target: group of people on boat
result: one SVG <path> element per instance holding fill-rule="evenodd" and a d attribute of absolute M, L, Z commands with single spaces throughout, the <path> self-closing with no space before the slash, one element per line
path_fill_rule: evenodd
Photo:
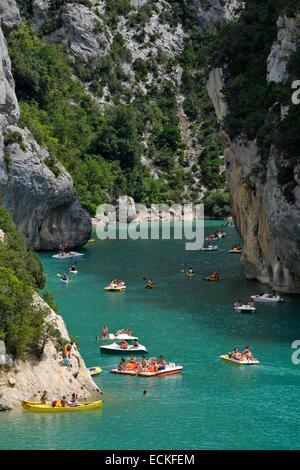
<path fill-rule="evenodd" d="M 252 352 L 248 346 L 245 346 L 244 350 L 241 352 L 239 352 L 237 348 L 235 348 L 230 352 L 228 354 L 229 358 L 231 358 L 240 361 L 253 361 L 254 359 Z"/>
<path fill-rule="evenodd" d="M 235 244 L 231 246 L 231 251 L 241 251 L 242 249 L 240 244 Z"/>
<path fill-rule="evenodd" d="M 244 306 L 244 304 L 240 301 L 242 300 L 236 300 L 234 304 L 234 308 L 239 308 Z M 247 306 L 252 308 L 253 306 L 254 308 L 254 301 L 251 297 L 246 305 Z"/>
<path fill-rule="evenodd" d="M 66 395 L 63 395 L 63 396 L 60 400 L 56 399 L 51 401 L 48 397 L 48 394 L 46 390 L 45 390 L 42 395 L 40 399 L 40 403 L 45 405 L 46 404 L 50 404 L 52 408 L 53 407 L 61 406 L 62 407 L 69 407 L 79 406 L 79 404 L 77 400 L 77 394 L 73 393 L 70 400 L 67 399 Z"/>
<path fill-rule="evenodd" d="M 123 287 L 125 286 L 125 282 L 124 280 L 112 279 L 108 287 L 112 288 Z"/>
<path fill-rule="evenodd" d="M 158 357 L 160 358 L 152 357 L 147 361 L 144 354 L 139 362 L 138 362 L 136 358 L 135 354 L 132 354 L 128 362 L 122 357 L 117 367 L 118 371 L 125 371 L 136 370 L 138 374 L 138 372 L 143 371 L 154 372 L 165 369 L 167 364 L 162 355 Z"/>
<path fill-rule="evenodd" d="M 220 280 L 220 276 L 219 272 L 215 271 L 217 272 L 214 272 L 210 275 L 208 279 L 211 280 L 216 281 Z"/>
<path fill-rule="evenodd" d="M 207 236 L 207 240 L 213 240 L 211 241 L 217 240 L 221 238 L 224 238 L 226 236 L 226 232 L 219 230 L 216 231 L 212 233 Z"/>
<path fill-rule="evenodd" d="M 124 339 L 122 339 L 120 344 L 120 348 L 126 350 L 124 349 L 128 349 L 129 345 L 127 341 Z M 136 338 L 133 342 L 132 348 L 138 348 L 139 346 L 138 340 Z"/>

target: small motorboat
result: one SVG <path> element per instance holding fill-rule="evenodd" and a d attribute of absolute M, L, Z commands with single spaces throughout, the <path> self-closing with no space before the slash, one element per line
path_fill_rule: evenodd
<path fill-rule="evenodd" d="M 62 259 L 72 258 L 80 256 L 82 256 L 85 254 L 76 252 L 72 251 L 74 252 L 63 252 L 56 254 L 52 256 L 53 258 Z"/>
<path fill-rule="evenodd" d="M 219 356 L 219 358 L 227 362 L 238 365 L 255 365 L 259 364 L 259 361 L 256 359 L 252 360 L 254 361 L 244 360 L 239 360 L 232 358 L 227 354 L 225 355 L 223 355 Z"/>
<path fill-rule="evenodd" d="M 238 312 L 247 313 L 251 313 L 256 311 L 256 308 L 253 306 L 248 305 L 250 304 L 247 304 L 239 306 L 234 306 L 234 310 Z"/>
<path fill-rule="evenodd" d="M 220 248 L 216 245 L 210 245 L 206 246 L 203 246 L 201 250 L 204 251 L 215 251 L 219 249 Z"/>
<path fill-rule="evenodd" d="M 126 285 L 122 286 L 113 286 L 109 285 L 105 287 L 104 286 L 104 291 L 111 292 L 121 292 L 125 291 L 127 287 Z"/>
<path fill-rule="evenodd" d="M 95 376 L 100 374 L 102 373 L 102 369 L 100 367 L 96 366 L 97 367 L 89 367 L 88 369 L 90 373 L 91 376 Z"/>
<path fill-rule="evenodd" d="M 281 302 L 285 300 L 279 295 L 274 295 L 266 293 L 264 294 L 256 295 L 252 295 L 251 298 L 252 299 L 255 301 L 272 302 Z"/>
<path fill-rule="evenodd" d="M 115 342 L 109 345 L 101 345 L 100 347 L 100 351 L 101 353 L 120 354 L 126 355 L 134 353 L 137 354 L 143 354 L 148 353 L 146 347 L 140 344 L 138 346 L 130 345 L 129 344 L 127 348 L 121 348 L 121 346 Z"/>
<path fill-rule="evenodd" d="M 96 409 L 101 407 L 103 403 L 102 400 L 92 402 L 82 402 L 77 405 L 62 407 L 59 400 L 55 407 L 50 404 L 42 404 L 37 402 L 23 401 L 21 406 L 26 410 L 34 412 L 52 413 L 63 412 L 74 412 L 92 410 Z"/>
<path fill-rule="evenodd" d="M 174 375 L 182 372 L 183 367 L 182 366 L 176 365 L 173 363 L 168 363 L 164 369 L 158 370 L 154 372 L 145 370 L 139 372 L 136 370 L 121 370 L 121 371 L 116 368 L 110 370 L 110 374 L 111 373 L 122 375 L 138 376 L 143 377 L 157 377 L 161 376 Z"/>

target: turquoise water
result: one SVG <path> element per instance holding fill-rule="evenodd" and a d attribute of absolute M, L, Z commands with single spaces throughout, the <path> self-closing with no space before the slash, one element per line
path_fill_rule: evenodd
<path fill-rule="evenodd" d="M 232 305 L 236 297 L 246 301 L 251 293 L 260 293 L 264 288 L 244 279 L 238 256 L 226 253 L 231 244 L 239 240 L 234 229 L 227 229 L 227 238 L 218 242 L 220 250 L 212 253 L 184 251 L 184 240 L 146 241 L 115 240 L 94 242 L 84 250 L 85 256 L 79 260 L 79 273 L 67 287 L 55 275 L 69 268 L 70 262 L 54 259 L 47 253 L 40 255 L 48 276 L 48 287 L 53 293 L 71 334 L 78 338 L 81 352 L 88 366 L 101 365 L 104 373 L 94 379 L 103 392 L 104 405 L 102 411 L 60 415 L 41 415 L 20 411 L 0 413 L 0 449 L 299 449 L 300 366 L 291 363 L 291 343 L 300 337 L 299 300 L 293 299 L 279 305 L 259 305 L 255 315 L 244 315 L 234 312 Z M 105 322 L 112 331 L 129 326 L 153 355 L 163 354 L 166 358 L 184 365 L 182 376 L 154 378 L 125 377 L 109 374 L 109 369 L 117 363 L 118 357 L 99 354 L 99 344 L 95 340 Z M 227 352 L 234 346 L 241 348 L 247 343 L 262 363 L 252 367 L 239 367 L 230 365 L 218 359 L 219 355 Z M 110 279 L 115 277 L 124 278 L 128 286 L 127 292 L 119 294 L 104 293 L 102 289 Z M 223 279 L 220 283 L 203 282 L 201 278 L 220 268 Z M 184 263 L 192 265 L 198 275 L 189 280 L 180 270 Z M 153 277 L 159 286 L 152 290 L 144 289 L 143 275 Z M 222 227 L 222 222 L 207 221 L 206 232 Z M 148 396 L 143 396 L 143 389 L 148 389 Z"/>

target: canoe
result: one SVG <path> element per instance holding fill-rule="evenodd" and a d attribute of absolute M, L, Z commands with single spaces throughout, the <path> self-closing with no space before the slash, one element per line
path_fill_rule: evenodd
<path fill-rule="evenodd" d="M 213 277 L 209 276 L 205 279 L 208 281 L 215 282 L 221 280 L 221 278 L 220 277 L 216 279 L 217 278 L 211 278 Z"/>
<path fill-rule="evenodd" d="M 72 258 L 80 256 L 81 256 L 85 255 L 82 253 L 74 252 L 70 252 L 68 253 L 63 254 L 65 255 L 56 254 L 52 256 L 53 258 L 62 259 Z"/>
<path fill-rule="evenodd" d="M 109 345 L 104 345 L 100 346 L 100 352 L 102 353 L 119 354 L 126 355 L 134 353 L 137 354 L 141 354 L 148 353 L 147 349 L 142 345 L 138 345 L 140 346 L 136 347 L 129 345 L 127 349 L 122 349 L 119 344 L 115 343 L 113 343 Z"/>
<path fill-rule="evenodd" d="M 115 292 L 120 292 L 125 291 L 127 286 L 117 287 L 119 286 L 115 287 L 107 286 L 104 289 L 104 291 Z"/>
<path fill-rule="evenodd" d="M 22 405 L 24 409 L 33 412 L 53 413 L 68 412 L 77 412 L 82 411 L 93 410 L 101 407 L 103 403 L 102 404 L 102 400 L 92 402 L 83 402 L 78 404 L 78 406 L 71 406 L 63 407 L 59 406 L 53 407 L 49 404 L 43 404 L 27 401 L 22 401 Z"/>
<path fill-rule="evenodd" d="M 216 245 L 212 246 L 206 247 L 202 247 L 202 249 L 200 250 L 205 251 L 215 251 L 219 249 L 220 248 Z"/>
<path fill-rule="evenodd" d="M 238 312 L 250 313 L 256 311 L 256 308 L 254 307 L 252 307 L 248 305 L 243 305 L 239 307 L 235 307 L 234 310 Z"/>
<path fill-rule="evenodd" d="M 102 370 L 100 367 L 89 367 L 88 369 L 90 373 L 91 376 L 93 376 L 101 374 Z"/>
<path fill-rule="evenodd" d="M 284 299 L 278 295 L 277 296 L 273 296 L 270 294 L 264 294 L 262 295 L 252 295 L 251 298 L 252 299 L 255 301 L 273 302 L 280 302 L 284 301 Z"/>
<path fill-rule="evenodd" d="M 119 371 L 119 370 L 115 368 L 110 370 L 110 374 L 111 373 L 122 375 L 136 376 L 147 377 L 164 376 L 177 374 L 182 372 L 183 367 L 181 366 L 176 366 L 168 367 L 168 365 L 165 369 L 159 370 L 155 372 L 141 371 L 143 372 L 136 373 L 138 372 L 133 370 L 129 370 Z"/>
<path fill-rule="evenodd" d="M 224 355 L 219 356 L 219 358 L 227 362 L 238 365 L 255 365 L 259 364 L 259 361 L 256 359 L 255 359 L 252 361 L 247 361 L 245 360 L 241 361 L 231 358 L 230 358 L 228 354 Z"/>

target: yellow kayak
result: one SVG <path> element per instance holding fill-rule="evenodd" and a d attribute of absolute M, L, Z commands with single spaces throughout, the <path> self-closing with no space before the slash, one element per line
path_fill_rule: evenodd
<path fill-rule="evenodd" d="M 87 243 L 90 243 L 88 244 L 93 243 L 95 242 L 95 239 L 90 239 L 90 241 L 89 239 Z"/>
<path fill-rule="evenodd" d="M 230 253 L 234 253 L 238 254 L 242 253 L 242 250 L 233 249 L 228 251 Z"/>
<path fill-rule="evenodd" d="M 90 373 L 91 376 L 95 376 L 96 375 L 101 374 L 102 370 L 100 367 L 89 367 L 88 369 Z"/>
<path fill-rule="evenodd" d="M 190 273 L 186 272 L 186 276 L 190 277 L 194 277 L 195 275 L 195 273 Z"/>
<path fill-rule="evenodd" d="M 22 404 L 23 408 L 28 411 L 37 412 L 49 413 L 50 412 L 54 413 L 59 412 L 71 412 L 84 411 L 96 409 L 101 407 L 103 403 L 101 400 L 94 402 L 84 402 L 80 403 L 76 406 L 72 406 L 62 407 L 59 402 L 54 408 L 49 404 L 42 404 L 38 402 L 27 401 L 23 401 Z"/>
<path fill-rule="evenodd" d="M 220 276 L 219 278 L 216 278 L 209 276 L 205 279 L 208 281 L 214 282 L 217 281 L 221 280 Z"/>

